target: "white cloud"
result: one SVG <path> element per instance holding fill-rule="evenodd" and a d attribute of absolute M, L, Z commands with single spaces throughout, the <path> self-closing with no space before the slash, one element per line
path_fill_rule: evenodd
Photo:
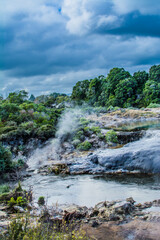
<path fill-rule="evenodd" d="M 117 23 L 118 17 L 114 15 L 107 15 L 109 16 L 105 15 L 101 15 L 103 16 L 100 16 L 97 24 L 98 27 L 102 25 L 108 25 L 112 24 Z"/>
<path fill-rule="evenodd" d="M 92 19 L 92 13 L 86 9 L 86 0 L 74 0 L 76 1 L 68 0 L 64 0 L 62 7 L 62 14 L 63 14 L 70 19 L 68 20 L 67 25 L 67 29 L 68 29 L 70 33 L 75 34 L 82 35 L 86 33 L 87 33 L 91 26 L 92 22 L 91 17 Z"/>
<path fill-rule="evenodd" d="M 54 22 L 60 21 L 60 18 L 58 12 L 58 8 L 60 5 L 61 1 L 55 0 L 53 5 L 53 1 L 49 0 L 28 0 L 24 2 L 25 1 L 19 0 L 11 0 L 13 1 L 7 0 L 3 0 L 3 7 L 0 8 L 0 17 L 1 23 L 5 24 L 5 25 L 10 23 L 11 22 L 12 22 L 14 17 L 20 15 L 24 15 L 24 19 L 29 18 L 31 22 L 32 21 L 35 21 L 33 20 L 46 24 L 50 24 Z"/>
<path fill-rule="evenodd" d="M 126 14 L 131 12 L 134 11 L 138 10 L 139 11 L 143 14 L 159 14 L 160 12 L 160 4 L 159 0 L 152 0 L 154 1 L 148 0 L 112 0 L 114 4 L 114 7 L 117 12 L 121 14 Z"/>

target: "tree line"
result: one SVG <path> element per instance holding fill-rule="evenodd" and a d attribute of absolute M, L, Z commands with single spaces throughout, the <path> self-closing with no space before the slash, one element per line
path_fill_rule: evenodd
<path fill-rule="evenodd" d="M 123 108 L 130 107 L 147 107 L 150 103 L 154 103 L 159 104 L 160 102 L 160 65 L 153 65 L 149 70 L 149 74 L 145 71 L 140 71 L 136 72 L 132 75 L 127 71 L 123 68 L 115 68 L 111 69 L 107 77 L 101 76 L 89 80 L 85 80 L 77 82 L 73 89 L 71 97 L 73 100 L 80 104 L 84 101 L 91 105 L 96 106 L 105 106 L 107 107 L 112 106 L 125 107 Z"/>

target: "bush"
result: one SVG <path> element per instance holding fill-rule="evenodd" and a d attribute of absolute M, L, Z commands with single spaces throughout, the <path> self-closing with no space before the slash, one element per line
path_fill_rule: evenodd
<path fill-rule="evenodd" d="M 74 137 L 74 139 L 82 140 L 82 142 L 84 138 L 84 134 L 83 131 L 80 131 L 76 132 L 76 133 Z"/>
<path fill-rule="evenodd" d="M 89 151 L 87 150 L 91 149 L 92 146 L 91 143 L 90 143 L 87 141 L 84 142 L 78 145 L 78 150 L 85 151 Z"/>
<path fill-rule="evenodd" d="M 9 201 L 8 202 L 9 207 L 11 208 L 16 205 L 21 207 L 25 207 L 27 204 L 27 199 L 21 196 L 17 197 L 16 201 L 14 198 L 15 197 L 11 197 Z"/>
<path fill-rule="evenodd" d="M 90 128 L 91 131 L 96 134 L 100 133 L 101 131 L 100 127 L 96 126 L 94 126 Z"/>
<path fill-rule="evenodd" d="M 113 130 L 111 130 L 107 132 L 105 136 L 106 138 L 107 143 L 111 142 L 112 143 L 117 143 L 118 142 L 117 133 Z"/>
<path fill-rule="evenodd" d="M 75 147 L 81 143 L 82 142 L 78 139 L 76 139 L 72 141 L 72 143 Z"/>
<path fill-rule="evenodd" d="M 160 104 L 152 103 L 151 103 L 146 107 L 149 108 L 160 108 Z"/>
<path fill-rule="evenodd" d="M 6 148 L 1 145 L 3 144 L 0 144 L 0 172 L 2 173 L 7 171 L 8 169 L 9 171 L 12 165 L 11 157 L 12 155 L 10 151 Z"/>
<path fill-rule="evenodd" d="M 0 194 L 7 193 L 10 191 L 10 187 L 7 185 L 0 185 Z"/>
<path fill-rule="evenodd" d="M 42 196 L 40 196 L 38 200 L 38 204 L 40 205 L 44 205 L 45 203 L 45 198 Z"/>
<path fill-rule="evenodd" d="M 62 222 L 62 223 L 59 227 L 55 225 L 51 226 L 49 223 L 39 222 L 37 218 L 33 219 L 27 214 L 22 217 L 18 216 L 17 218 L 14 218 L 8 228 L 7 232 L 4 234 L 0 234 L 0 239 L 3 240 L 50 240 L 48 239 L 57 240 L 88 240 L 88 237 L 87 237 L 85 232 L 80 229 L 75 231 L 74 226 L 70 225 L 72 224 L 67 225 L 66 223 Z"/>

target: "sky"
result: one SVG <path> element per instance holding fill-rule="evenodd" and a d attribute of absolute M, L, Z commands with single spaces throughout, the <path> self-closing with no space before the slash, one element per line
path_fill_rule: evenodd
<path fill-rule="evenodd" d="M 142 70 L 148 71 L 151 66 L 160 63 L 160 0 L 29 0 L 25 1 L 19 0 L 1 0 L 2 6 L 0 9 L 0 93 L 5 96 L 10 92 L 24 89 L 33 95 L 49 94 L 53 92 L 68 93 L 72 93 L 72 88 L 78 80 L 90 79 L 100 75 L 106 76 L 111 68 L 116 67 L 122 67 L 131 72 Z"/>

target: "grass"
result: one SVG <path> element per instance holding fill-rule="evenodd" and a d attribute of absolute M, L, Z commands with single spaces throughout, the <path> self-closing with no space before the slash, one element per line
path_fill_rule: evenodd
<path fill-rule="evenodd" d="M 51 221 L 41 221 L 41 222 L 37 219 L 30 216 L 26 214 L 27 215 L 21 216 L 17 216 L 17 218 L 13 219 L 8 228 L 7 232 L 3 234 L 0 234 L 0 239 L 3 240 L 89 240 L 89 239 L 86 235 L 86 233 L 79 228 L 76 227 L 76 225 L 70 225 L 65 222 L 61 221 L 63 222 L 60 224 L 52 224 Z"/>

